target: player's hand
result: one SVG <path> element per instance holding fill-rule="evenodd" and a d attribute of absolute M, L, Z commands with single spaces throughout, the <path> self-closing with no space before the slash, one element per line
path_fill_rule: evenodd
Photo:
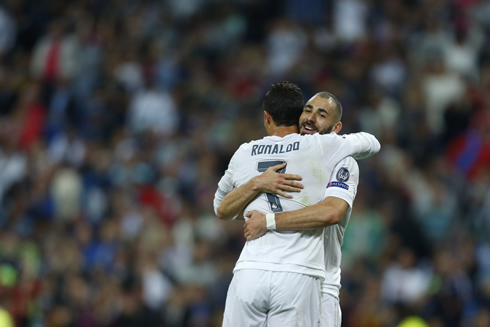
<path fill-rule="evenodd" d="M 284 192 L 299 192 L 303 189 L 303 185 L 297 181 L 301 181 L 302 177 L 298 175 L 293 174 L 289 174 L 277 173 L 277 171 L 287 166 L 285 162 L 281 164 L 269 167 L 265 172 L 260 175 L 253 178 L 254 183 L 254 187 L 261 192 L 277 194 L 286 198 L 292 198 L 292 195 L 287 194 Z"/>
<path fill-rule="evenodd" d="M 266 217 L 263 213 L 256 211 L 251 211 L 246 214 L 246 218 L 247 217 L 251 218 L 247 220 L 244 225 L 244 235 L 247 241 L 250 241 L 258 238 L 264 235 L 268 230 L 267 228 Z"/>

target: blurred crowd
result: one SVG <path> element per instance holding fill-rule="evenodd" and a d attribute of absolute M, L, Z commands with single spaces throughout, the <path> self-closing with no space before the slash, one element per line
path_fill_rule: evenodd
<path fill-rule="evenodd" d="M 4 0 L 0 2 L 0 326 L 105 326 L 220 327 L 225 299 L 234 264 L 244 243 L 242 223 L 218 221 L 211 203 L 219 180 L 238 145 L 263 136 L 261 101 L 271 83 L 288 80 L 300 85 L 306 100 L 318 91 L 328 91 L 339 97 L 344 107 L 342 134 L 364 130 L 378 136 L 383 150 L 375 157 L 359 162 L 362 176 L 343 248 L 341 301 L 344 327 L 428 326 L 433 327 L 490 327 L 490 2 L 481 0 L 268 0 Z"/>

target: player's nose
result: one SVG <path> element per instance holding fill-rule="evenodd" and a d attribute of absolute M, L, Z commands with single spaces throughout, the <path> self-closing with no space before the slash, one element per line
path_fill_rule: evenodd
<path fill-rule="evenodd" d="M 315 115 L 312 113 L 311 113 L 306 117 L 306 121 L 309 123 L 315 123 L 316 119 L 315 120 Z"/>

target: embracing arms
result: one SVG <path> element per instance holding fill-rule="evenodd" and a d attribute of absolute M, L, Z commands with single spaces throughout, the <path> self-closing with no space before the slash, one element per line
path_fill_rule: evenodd
<path fill-rule="evenodd" d="M 322 228 L 330 226 L 339 223 L 343 218 L 349 207 L 349 205 L 345 200 L 331 196 L 319 203 L 299 210 L 275 214 L 276 226 L 275 230 L 304 230 Z M 251 211 L 246 216 L 250 218 L 245 223 L 244 235 L 248 241 L 255 239 L 265 234 L 268 230 L 265 215 L 257 211 Z"/>
<path fill-rule="evenodd" d="M 245 184 L 227 193 L 219 187 L 215 195 L 214 206 L 215 212 L 219 219 L 228 220 L 235 218 L 243 219 L 243 216 L 240 217 L 246 205 L 262 192 L 277 194 L 287 198 L 292 198 L 292 196 L 284 192 L 300 192 L 303 187 L 302 183 L 296 182 L 301 180 L 300 176 L 292 174 L 280 174 L 275 171 L 285 168 L 285 163 L 268 168 L 263 174 L 253 178 Z"/>
<path fill-rule="evenodd" d="M 335 167 L 330 177 L 329 183 L 323 195 L 324 200 L 317 204 L 301 209 L 295 211 L 276 213 L 275 216 L 276 230 L 301 230 L 321 228 L 330 226 L 341 222 L 349 208 L 352 207 L 357 192 L 357 188 L 359 181 L 359 168 L 357 162 L 351 157 L 347 157 L 339 162 Z M 263 235 L 268 231 L 266 217 L 263 213 L 256 211 L 252 211 L 246 214 L 249 218 L 245 224 L 244 234 L 248 242 Z"/>
<path fill-rule="evenodd" d="M 332 158 L 337 161 L 350 156 L 357 160 L 369 157 L 379 152 L 381 148 L 380 143 L 375 136 L 365 132 L 359 132 L 343 135 L 336 135 L 332 142 L 327 142 L 326 145 L 330 151 L 333 151 Z M 321 136 L 319 137 L 331 136 L 331 134 Z M 326 142 L 329 139 L 325 138 Z"/>

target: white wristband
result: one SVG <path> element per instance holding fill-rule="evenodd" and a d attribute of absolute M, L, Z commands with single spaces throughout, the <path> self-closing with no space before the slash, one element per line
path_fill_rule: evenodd
<path fill-rule="evenodd" d="M 275 230 L 276 228 L 275 214 L 273 213 L 271 214 L 266 214 L 266 219 L 267 229 L 270 230 Z"/>

